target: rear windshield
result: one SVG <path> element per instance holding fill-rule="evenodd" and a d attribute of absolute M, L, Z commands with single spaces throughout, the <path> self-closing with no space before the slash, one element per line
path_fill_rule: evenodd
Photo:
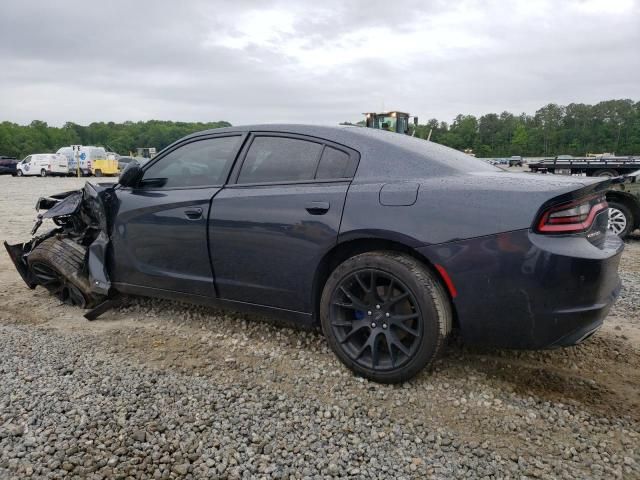
<path fill-rule="evenodd" d="M 429 141 L 407 135 L 395 134 L 398 138 L 392 139 L 395 144 L 404 149 L 423 156 L 434 162 L 440 163 L 459 171 L 466 172 L 489 171 L 498 171 L 502 170 L 480 159 L 469 155 L 454 149 Z"/>
<path fill-rule="evenodd" d="M 364 157 L 369 157 L 365 163 L 361 161 L 358 170 L 358 176 L 362 177 L 385 176 L 392 178 L 404 178 L 408 176 L 429 176 L 443 174 L 479 172 L 494 172 L 503 170 L 480 159 L 451 148 L 429 141 L 406 135 L 367 128 L 360 128 L 352 127 L 351 132 L 371 138 L 372 142 L 364 148 L 372 150 L 366 153 Z"/>

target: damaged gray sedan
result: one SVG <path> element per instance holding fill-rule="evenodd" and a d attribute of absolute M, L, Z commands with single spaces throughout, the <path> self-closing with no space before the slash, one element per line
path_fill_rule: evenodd
<path fill-rule="evenodd" d="M 599 329 L 621 288 L 617 270 L 624 243 L 607 230 L 608 208 L 605 198 L 611 180 L 602 178 L 563 178 L 510 173 L 452 149 L 404 135 L 365 128 L 279 125 L 222 128 L 190 135 L 167 147 L 144 166 L 131 162 L 115 186 L 86 185 L 83 190 L 39 200 L 38 208 L 43 211 L 30 242 L 5 246 L 28 287 L 43 286 L 64 302 L 91 309 L 85 316 L 91 320 L 117 302 L 120 294 L 152 296 L 277 316 L 300 326 L 321 327 L 331 348 L 347 367 L 373 380 L 387 383 L 404 381 L 434 363 L 455 327 L 465 342 L 512 348 L 543 348 L 575 345 Z M 39 223 L 51 218 L 56 227 L 38 235 Z"/>

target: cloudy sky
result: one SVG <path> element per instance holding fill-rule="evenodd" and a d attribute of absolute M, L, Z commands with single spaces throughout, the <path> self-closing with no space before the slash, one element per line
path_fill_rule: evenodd
<path fill-rule="evenodd" d="M 398 109 L 418 115 L 423 122 L 432 117 L 449 121 L 458 113 L 479 114 L 504 111 L 532 113 L 546 103 L 594 102 L 612 98 L 640 98 L 640 0 L 611 0 L 435 1 L 430 0 L 296 1 L 132 1 L 2 0 L 0 6 L 0 119 L 26 123 L 36 118 L 52 123 L 159 119 L 189 121 L 227 120 L 235 124 L 260 122 L 335 123 L 346 120 L 357 121 L 364 111 Z"/>

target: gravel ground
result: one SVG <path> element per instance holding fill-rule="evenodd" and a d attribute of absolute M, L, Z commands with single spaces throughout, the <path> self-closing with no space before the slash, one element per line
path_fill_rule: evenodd
<path fill-rule="evenodd" d="M 58 303 L 39 288 L 31 292 L 22 284 L 5 253 L 0 254 L 0 470 L 0 478 L 303 478 L 351 477 L 356 478 L 640 478 L 640 239 L 631 239 L 623 256 L 620 273 L 626 285 L 604 328 L 579 347 L 540 352 L 471 349 L 453 343 L 432 371 L 400 386 L 380 386 L 355 377 L 338 363 L 319 334 L 294 330 L 249 317 L 165 301 L 132 298 L 94 322 L 83 320 L 81 311 Z M 35 197 L 82 186 L 78 179 L 0 178 L 0 232 L 9 241 L 25 240 L 32 222 Z"/>

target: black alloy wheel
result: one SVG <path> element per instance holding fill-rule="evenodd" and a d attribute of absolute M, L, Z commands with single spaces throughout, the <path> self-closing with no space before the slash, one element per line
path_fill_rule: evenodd
<path fill-rule="evenodd" d="M 367 368 L 378 370 L 385 370 L 397 368 L 407 363 L 415 353 L 419 345 L 419 340 L 423 334 L 422 324 L 419 320 L 420 312 L 416 299 L 409 289 L 396 277 L 386 272 L 374 269 L 364 269 L 355 272 L 345 278 L 334 292 L 331 304 L 331 326 L 334 334 L 351 360 Z"/>
<path fill-rule="evenodd" d="M 44 287 L 54 296 L 59 299 L 63 303 L 84 308 L 86 305 L 85 297 L 77 287 L 58 272 L 45 263 L 35 262 L 30 265 L 31 272 L 36 278 L 38 283 Z"/>
<path fill-rule="evenodd" d="M 320 319 L 323 331 L 330 346 L 336 355 L 348 368 L 369 379 L 383 383 L 395 383 L 405 381 L 432 364 L 441 352 L 451 329 L 452 317 L 450 300 L 438 279 L 428 267 L 411 256 L 397 252 L 375 251 L 357 255 L 346 260 L 333 271 L 325 284 L 320 303 Z"/>

